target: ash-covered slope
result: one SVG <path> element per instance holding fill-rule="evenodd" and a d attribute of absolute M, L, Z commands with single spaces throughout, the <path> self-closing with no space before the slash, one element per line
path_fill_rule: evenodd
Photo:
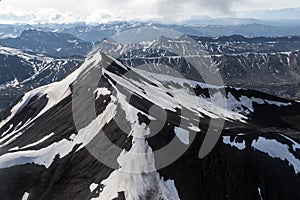
<path fill-rule="evenodd" d="M 217 96 L 222 87 L 208 86 L 202 83 L 127 67 L 99 52 L 89 56 L 81 67 L 62 81 L 41 87 L 27 93 L 23 97 L 6 115 L 0 123 L 0 195 L 4 200 L 27 199 L 31 200 L 70 199 L 78 200 L 87 199 L 101 199 L 108 200 L 125 199 L 129 200 L 138 199 L 184 200 L 209 199 L 259 200 L 294 199 L 300 199 L 299 185 L 300 159 L 298 139 L 300 114 L 300 104 L 249 90 L 226 88 L 227 106 L 221 107 L 212 103 L 208 91 L 215 91 L 210 95 Z M 204 158 L 199 158 L 199 151 L 210 125 L 209 121 L 225 121 L 224 129 L 213 150 Z M 214 130 L 223 128 L 212 125 Z"/>

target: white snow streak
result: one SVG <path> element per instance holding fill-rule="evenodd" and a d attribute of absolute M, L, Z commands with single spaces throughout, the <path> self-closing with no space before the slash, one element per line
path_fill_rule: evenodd
<path fill-rule="evenodd" d="M 261 137 L 260 136 L 257 140 L 252 142 L 252 146 L 253 148 L 262 152 L 266 153 L 273 158 L 277 158 L 283 161 L 287 161 L 288 162 L 290 166 L 292 166 L 297 174 L 300 172 L 300 160 L 297 159 L 289 150 L 289 146 L 285 144 L 283 144 L 274 139 L 268 139 Z"/>
<path fill-rule="evenodd" d="M 260 187 L 258 187 L 259 196 L 261 200 L 263 200 L 263 197 L 262 196 Z"/>
<path fill-rule="evenodd" d="M 115 170 L 107 179 L 101 182 L 104 186 L 103 190 L 97 198 L 93 198 L 93 200 L 104 200 L 117 198 L 119 192 L 124 192 L 126 199 L 131 200 L 141 199 L 150 193 L 156 199 L 175 200 L 179 200 L 178 194 L 173 182 L 169 181 L 166 182 L 161 179 L 155 168 L 154 156 L 151 148 L 143 137 L 150 134 L 149 128 L 146 128 L 146 124 L 139 125 L 137 114 L 138 110 L 127 103 L 125 96 L 118 91 L 117 92 L 117 99 L 121 106 L 126 112 L 126 119 L 131 123 L 132 129 L 131 134 L 133 137 L 132 146 L 129 152 L 124 150 L 118 158 L 117 160 L 120 166 L 119 170 Z"/>
<path fill-rule="evenodd" d="M 28 192 L 25 192 L 22 198 L 22 200 L 28 200 L 29 194 Z"/>

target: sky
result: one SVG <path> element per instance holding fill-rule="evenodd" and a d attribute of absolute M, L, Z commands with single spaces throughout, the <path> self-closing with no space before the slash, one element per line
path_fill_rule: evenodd
<path fill-rule="evenodd" d="M 102 23 L 119 20 L 143 20 L 182 21 L 194 16 L 208 16 L 216 18 L 223 17 L 242 17 L 255 18 L 255 12 L 259 10 L 271 10 L 291 8 L 300 8 L 300 1 L 296 0 L 207 0 L 84 0 L 80 1 L 76 0 L 0 0 L 0 23 L 11 23 L 15 22 L 26 23 L 39 23 L 43 22 L 58 23 L 68 23 L 82 21 L 89 23 Z"/>

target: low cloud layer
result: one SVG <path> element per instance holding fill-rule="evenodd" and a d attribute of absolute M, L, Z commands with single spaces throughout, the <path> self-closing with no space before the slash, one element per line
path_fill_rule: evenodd
<path fill-rule="evenodd" d="M 190 17 L 199 16 L 224 17 L 237 17 L 242 16 L 241 13 L 253 10 L 267 9 L 271 8 L 275 9 L 289 7 L 300 7 L 300 2 L 295 3 L 295 0 L 285 0 L 284 2 L 280 0 L 266 0 L 262 2 L 261 0 L 187 0 L 185 1 L 179 0 L 115 0 L 111 1 L 107 0 L 87 0 L 83 1 L 65 0 L 64 1 L 58 0 L 28 0 L 24 1 L 16 0 L 2 0 L 0 3 L 0 23 L 7 22 L 22 22 L 35 23 L 40 22 L 63 23 L 70 23 L 80 21 L 90 23 L 103 23 L 120 19 L 158 19 L 168 21 L 176 21 L 185 20 Z"/>
<path fill-rule="evenodd" d="M 161 0 L 157 6 L 161 15 L 166 15 L 171 14 L 175 12 L 180 12 L 187 13 L 190 11 L 194 13 L 200 14 L 203 13 L 226 14 L 231 14 L 232 12 L 232 6 L 236 3 L 241 3 L 246 0 L 190 0 L 186 1 L 176 0 Z"/>

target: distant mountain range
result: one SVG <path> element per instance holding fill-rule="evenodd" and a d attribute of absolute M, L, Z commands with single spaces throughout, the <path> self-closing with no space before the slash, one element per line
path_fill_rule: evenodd
<path fill-rule="evenodd" d="M 25 52 L 37 53 L 57 57 L 64 57 L 78 55 L 85 55 L 89 52 L 92 47 L 93 46 L 89 43 L 79 39 L 70 34 L 65 33 L 47 32 L 43 32 L 39 30 L 30 29 L 22 31 L 21 35 L 15 38 L 8 38 L 0 40 L 0 46 L 9 47 L 19 49 Z"/>
<path fill-rule="evenodd" d="M 21 35 L 24 30 L 35 29 L 46 32 L 67 33 L 87 42 L 93 43 L 121 32 L 141 27 L 156 27 L 170 29 L 189 35 L 200 36 L 209 36 L 214 37 L 221 36 L 240 35 L 253 37 L 264 36 L 268 37 L 275 36 L 289 36 L 300 35 L 300 24 L 288 24 L 284 25 L 277 23 L 249 19 L 203 19 L 199 21 L 193 19 L 194 23 L 189 23 L 189 25 L 169 24 L 164 24 L 145 22 L 118 22 L 96 25 L 87 25 L 83 23 L 62 25 L 63 24 L 48 24 L 26 25 L 21 24 L 15 25 L 0 25 L 0 38 L 17 37 Z M 206 23 L 207 20 L 209 21 L 213 21 L 213 23 Z M 70 37 L 69 35 L 64 37 Z"/>

